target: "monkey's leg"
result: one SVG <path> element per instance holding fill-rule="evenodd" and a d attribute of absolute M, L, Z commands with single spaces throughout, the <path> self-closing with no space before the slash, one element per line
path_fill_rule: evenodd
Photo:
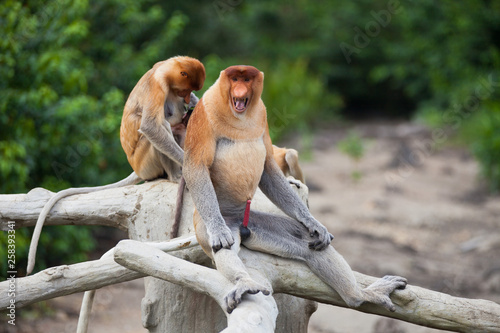
<path fill-rule="evenodd" d="M 395 307 L 389 296 L 395 289 L 404 289 L 407 283 L 407 279 L 397 276 L 385 276 L 366 288 L 362 289 L 358 286 L 351 268 L 342 256 L 330 245 L 327 249 L 315 253 L 310 250 L 310 255 L 305 258 L 308 265 L 313 272 L 325 282 L 338 292 L 347 305 L 351 307 L 358 307 L 363 303 L 367 302 L 382 306 L 391 312 L 395 311 Z"/>
<path fill-rule="evenodd" d="M 135 150 L 133 155 L 128 156 L 129 163 L 140 178 L 144 180 L 152 180 L 162 176 L 165 172 L 161 162 L 157 151 L 145 137 L 142 137 L 138 143 Z"/>
<path fill-rule="evenodd" d="M 246 268 L 238 255 L 239 247 L 239 240 L 232 245 L 231 249 L 221 249 L 214 254 L 214 260 L 218 271 L 233 283 L 236 285 L 225 297 L 225 300 L 227 308 L 227 312 L 231 313 L 241 302 L 243 295 L 247 294 L 256 294 L 261 291 L 264 295 L 270 295 L 270 290 L 263 285 L 257 282 L 251 278 L 246 269 Z"/>
<path fill-rule="evenodd" d="M 214 253 L 208 241 L 208 235 L 204 224 L 198 214 L 194 214 L 194 220 L 197 239 L 204 250 L 214 261 L 218 271 L 235 285 L 225 298 L 227 312 L 231 313 L 241 301 L 244 294 L 254 294 L 261 292 L 265 295 L 270 295 L 270 289 L 252 279 L 238 255 L 241 241 L 237 224 L 232 225 L 228 223 L 235 241 L 230 249 L 223 248 Z"/>
<path fill-rule="evenodd" d="M 305 227 L 297 221 L 287 217 L 278 216 L 256 212 L 252 212 L 249 227 L 251 231 L 250 237 L 243 242 L 244 247 L 284 257 L 305 261 L 311 270 L 322 280 L 335 290 L 350 307 L 357 307 L 366 301 L 382 306 L 393 312 L 396 308 L 388 296 L 396 289 L 403 289 L 406 285 L 406 279 L 395 276 L 386 276 L 364 289 L 360 288 L 349 265 L 341 255 L 331 246 L 321 251 L 316 251 L 309 249 L 308 244 L 312 239 Z"/>

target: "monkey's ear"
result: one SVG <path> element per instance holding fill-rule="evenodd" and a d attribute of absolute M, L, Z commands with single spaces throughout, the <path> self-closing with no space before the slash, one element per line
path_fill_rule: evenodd
<path fill-rule="evenodd" d="M 230 97 L 229 96 L 230 85 L 231 85 L 230 81 L 227 75 L 224 70 L 220 72 L 220 74 L 219 78 L 217 81 L 219 85 L 220 93 L 223 99 L 224 100 L 225 100 Z"/>

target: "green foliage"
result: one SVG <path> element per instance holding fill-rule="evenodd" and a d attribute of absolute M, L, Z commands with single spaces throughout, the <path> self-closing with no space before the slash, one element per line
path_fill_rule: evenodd
<path fill-rule="evenodd" d="M 481 165 L 484 177 L 490 182 L 491 190 L 500 191 L 500 145 L 500 132 L 495 129 L 498 125 L 498 111 L 500 107 L 500 82 L 499 78 L 500 58 L 500 46 L 498 42 L 500 35 L 500 2 L 467 0 L 459 3 L 448 1 L 438 2 L 427 0 L 416 4 L 406 3 L 404 13 L 394 21 L 394 27 L 397 31 L 397 44 L 392 40 L 384 40 L 383 56 L 387 61 L 371 70 L 371 78 L 376 82 L 388 82 L 402 88 L 404 93 L 416 102 L 418 112 L 417 117 L 433 126 L 450 127 L 457 130 L 462 140 L 474 153 Z"/>
<path fill-rule="evenodd" d="M 62 264 L 69 264 L 87 260 L 87 253 L 96 247 L 95 241 L 92 236 L 90 228 L 78 226 L 45 226 L 40 238 L 38 248 L 35 267 L 35 272 L 45 268 Z M 19 276 L 24 276 L 27 263 L 27 259 L 31 237 L 32 228 L 23 228 L 16 230 L 15 234 L 16 256 L 16 269 Z M 2 232 L 0 235 L 0 276 L 5 277 L 7 270 L 7 233 Z"/>
<path fill-rule="evenodd" d="M 335 118 L 336 111 L 340 109 L 342 102 L 338 94 L 328 92 L 324 83 L 318 75 L 310 73 L 307 61 L 300 59 L 291 62 L 283 61 L 273 65 L 265 66 L 267 69 L 265 77 L 265 86 L 263 94 L 263 100 L 267 108 L 269 126 L 271 135 L 273 139 L 279 138 L 291 130 L 296 129 L 306 132 L 308 127 L 319 120 L 326 122 Z M 300 98 L 295 98 L 292 96 L 300 96 Z M 331 119 L 323 119 L 327 117 Z"/>
<path fill-rule="evenodd" d="M 354 131 L 350 131 L 347 136 L 347 137 L 340 141 L 337 146 L 340 151 L 348 156 L 353 161 L 355 165 L 354 169 L 351 173 L 351 177 L 354 181 L 358 181 L 362 178 L 362 174 L 358 168 L 358 164 L 360 160 L 363 156 L 365 151 L 365 145 L 362 138 Z"/>
<path fill-rule="evenodd" d="M 119 129 L 123 107 L 127 95 L 140 77 L 156 62 L 168 57 L 159 55 L 173 53 L 167 49 L 170 43 L 178 37 L 187 21 L 187 17 L 179 12 L 167 15 L 160 6 L 149 1 L 110 1 L 91 2 L 83 0 L 16 1 L 8 0 L 0 4 L 0 32 L 2 36 L 0 49 L 0 193 L 25 192 L 34 187 L 40 186 L 56 191 L 70 186 L 99 185 L 117 181 L 131 172 L 119 142 Z M 92 248 L 94 243 L 88 229 L 71 227 L 44 228 L 38 250 L 37 267 L 83 260 L 86 252 Z M 25 262 L 30 234 L 28 228 L 17 231 L 18 264 Z"/>
<path fill-rule="evenodd" d="M 342 140 L 338 143 L 339 150 L 348 156 L 353 160 L 357 162 L 361 159 L 364 154 L 365 147 L 362 138 L 356 132 L 352 131 L 348 133 L 347 137 Z"/>
<path fill-rule="evenodd" d="M 483 109 L 474 115 L 470 120 L 468 126 L 463 128 L 461 132 L 461 138 L 470 145 L 473 153 L 481 164 L 481 172 L 483 177 L 488 180 L 490 191 L 498 193 L 500 189 L 500 104 L 496 103 L 491 103 L 492 105 Z"/>

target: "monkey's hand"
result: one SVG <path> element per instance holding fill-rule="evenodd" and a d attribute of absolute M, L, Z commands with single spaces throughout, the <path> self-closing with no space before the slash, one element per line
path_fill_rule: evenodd
<path fill-rule="evenodd" d="M 318 251 L 324 250 L 328 246 L 330 245 L 331 241 L 335 237 L 328 232 L 327 228 L 318 221 L 313 218 L 304 224 L 308 229 L 310 236 L 314 238 L 313 240 L 309 242 L 309 248 Z"/>
<path fill-rule="evenodd" d="M 230 249 L 234 242 L 234 238 L 231 231 L 224 222 L 219 224 L 213 224 L 209 227 L 207 224 L 207 230 L 209 238 L 209 242 L 214 252 L 215 253 L 221 249 L 221 248 Z"/>

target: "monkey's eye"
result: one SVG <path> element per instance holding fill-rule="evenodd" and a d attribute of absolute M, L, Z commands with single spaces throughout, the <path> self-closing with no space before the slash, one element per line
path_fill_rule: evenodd
<path fill-rule="evenodd" d="M 233 76 L 232 81 L 237 81 L 238 80 L 235 76 L 234 78 Z"/>
<path fill-rule="evenodd" d="M 180 76 L 186 77 L 189 75 L 185 72 L 183 71 L 179 73 L 182 75 Z"/>
<path fill-rule="evenodd" d="M 251 80 L 249 78 L 244 78 L 246 79 L 243 81 L 248 82 Z"/>

